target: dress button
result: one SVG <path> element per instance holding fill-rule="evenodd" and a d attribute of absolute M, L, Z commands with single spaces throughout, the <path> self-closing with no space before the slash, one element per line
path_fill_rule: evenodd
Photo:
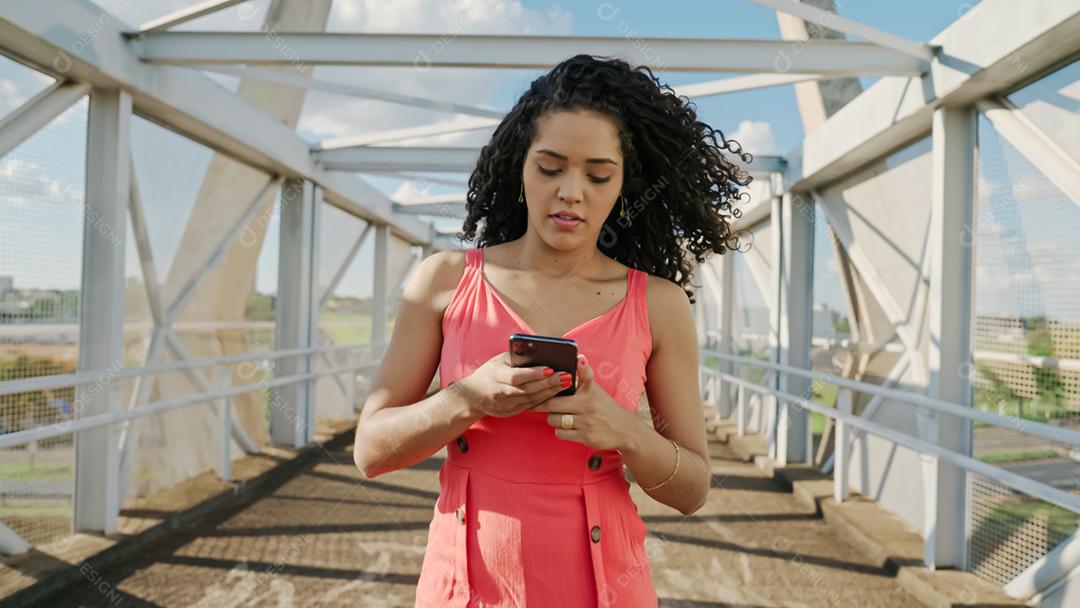
<path fill-rule="evenodd" d="M 596 471 L 600 468 L 602 463 L 602 459 L 599 454 L 595 454 L 590 457 L 588 462 L 588 466 L 590 470 Z"/>
<path fill-rule="evenodd" d="M 593 526 L 591 530 L 591 539 L 593 543 L 599 543 L 601 535 L 601 530 L 599 526 Z"/>
<path fill-rule="evenodd" d="M 460 524 L 464 525 L 465 521 L 464 507 L 459 507 L 456 512 L 457 514 L 457 518 Z"/>
<path fill-rule="evenodd" d="M 466 453 L 469 447 L 467 440 L 463 437 L 457 437 L 456 442 L 457 446 L 462 453 Z"/>

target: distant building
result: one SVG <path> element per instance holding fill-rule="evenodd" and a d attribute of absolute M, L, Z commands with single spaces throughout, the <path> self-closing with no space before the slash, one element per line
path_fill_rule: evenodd
<path fill-rule="evenodd" d="M 0 275 L 0 297 L 2 297 L 8 293 L 8 292 L 13 291 L 14 279 L 12 276 Z"/>

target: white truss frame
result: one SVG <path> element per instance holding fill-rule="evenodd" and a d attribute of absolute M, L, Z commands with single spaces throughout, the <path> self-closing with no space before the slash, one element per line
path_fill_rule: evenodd
<path fill-rule="evenodd" d="M 414 216 L 429 211 L 464 210 L 461 194 L 396 202 L 344 170 L 462 185 L 446 178 L 419 176 L 409 171 L 470 172 L 477 149 L 397 148 L 370 146 L 494 125 L 503 111 L 408 96 L 238 64 L 277 65 L 294 62 L 266 44 L 264 34 L 164 31 L 170 28 L 237 4 L 243 0 L 212 0 L 150 21 L 122 36 L 83 37 L 86 28 L 109 14 L 100 6 L 56 0 L 37 0 L 33 3 L 7 3 L 0 19 L 0 47 L 15 58 L 57 78 L 57 82 L 0 121 L 0 155 L 7 153 L 92 91 L 117 91 L 126 109 L 277 177 L 302 180 L 318 187 L 328 202 L 370 223 L 318 302 L 324 303 L 371 230 L 376 231 L 376 319 L 385 319 L 391 283 L 386 266 L 391 235 L 428 250 L 454 246 L 451 228 L 436 228 Z M 800 146 L 784 157 L 759 157 L 751 167 L 759 173 L 784 173 L 774 194 L 815 191 L 929 132 L 935 113 L 945 106 L 978 108 L 1001 134 L 1074 201 L 1080 200 L 1080 164 L 999 95 L 1080 52 L 1080 7 L 1072 3 L 1034 3 L 1019 12 L 1008 0 L 984 0 L 927 44 L 913 42 L 792 0 L 751 0 L 861 38 L 864 42 L 816 40 L 799 53 L 790 53 L 791 41 L 764 41 L 515 36 L 460 36 L 424 67 L 545 68 L 566 57 L 568 47 L 651 65 L 641 46 L 664 58 L 666 70 L 751 72 L 747 75 L 677 87 L 679 94 L 700 97 L 829 78 L 875 75 L 884 77 L 806 137 Z M 325 141 L 315 150 L 294 131 L 194 69 L 476 117 L 467 123 L 426 125 Z M 439 36 L 404 34 L 285 34 L 279 36 L 308 64 L 412 66 L 418 49 L 441 40 Z M 154 319 L 159 325 L 147 353 L 169 349 L 177 359 L 191 359 L 171 326 L 200 279 L 221 256 L 217 247 L 171 303 L 162 302 L 135 182 L 130 189 L 132 221 Z M 892 317 L 898 313 L 858 244 L 848 242 L 845 250 Z M 114 495 L 107 491 L 89 511 L 77 502 L 76 518 L 108 531 Z M 116 194 L 123 169 L 108 161 L 109 170 L 94 187 L 95 197 Z M 0 524 L 0 552 L 20 552 L 26 544 Z M 767 204 L 754 209 L 737 224 L 750 225 L 776 207 Z M 189 373 L 201 391 L 218 390 L 200 369 Z M 105 344 L 116 327 L 110 326 L 88 339 L 88 345 Z M 906 348 L 914 349 L 915 333 L 901 329 Z M 101 487 L 112 489 L 115 472 L 109 467 Z M 133 419 L 132 412 L 107 412 L 116 421 Z M 126 144 L 117 144 L 113 160 L 127 158 Z M 417 262 L 415 258 L 393 284 L 399 286 Z M 942 265 L 924 254 L 923 269 Z M 109 464 L 109 455 L 79 465 Z M 922 367 L 914 350 L 907 355 L 915 368 Z M 778 67 L 776 58 L 782 55 L 791 60 Z M 99 129 L 108 120 L 92 119 Z"/>
<path fill-rule="evenodd" d="M 476 164 L 481 148 L 459 147 L 385 146 L 343 146 L 335 148 L 314 150 L 313 154 L 320 166 L 329 171 L 364 172 L 380 172 L 396 170 L 442 172 L 469 172 Z M 734 157 L 728 159 L 752 175 L 766 175 L 782 171 L 785 166 L 784 158 L 777 156 L 756 156 L 749 165 Z"/>
<path fill-rule="evenodd" d="M 935 55 L 931 46 L 906 39 L 829 11 L 793 0 L 749 0 L 750 2 L 798 17 L 821 26 L 847 34 L 857 36 L 882 46 L 927 62 Z"/>
<path fill-rule="evenodd" d="M 219 11 L 249 0 L 207 0 L 141 24 L 135 34 L 141 35 L 165 30 L 187 22 Z"/>
<path fill-rule="evenodd" d="M 773 40 L 739 40 L 573 36 L 459 35 L 449 44 L 438 34 L 278 33 L 276 39 L 292 52 L 283 55 L 276 44 L 267 44 L 264 33 L 208 32 L 155 32 L 132 41 L 141 60 L 154 64 L 191 65 L 224 64 L 287 65 L 299 62 L 308 65 L 342 65 L 396 67 L 452 67 L 541 69 L 551 67 L 566 58 L 568 49 L 596 55 L 616 56 L 633 63 L 673 71 L 779 73 L 793 72 L 832 75 L 920 75 L 928 69 L 927 61 L 871 42 L 821 40 L 794 53 L 789 42 Z M 440 48 L 440 52 L 418 55 L 418 49 Z"/>
<path fill-rule="evenodd" d="M 90 92 L 91 87 L 85 83 L 67 82 L 58 82 L 43 90 L 4 117 L 0 118 L 0 158 L 8 153 L 28 138 L 62 114 Z"/>

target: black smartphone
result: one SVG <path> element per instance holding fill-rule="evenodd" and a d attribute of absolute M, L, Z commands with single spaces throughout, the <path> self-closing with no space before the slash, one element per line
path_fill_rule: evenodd
<path fill-rule="evenodd" d="M 515 333 L 510 337 L 509 342 L 511 365 L 517 367 L 548 366 L 557 372 L 565 372 L 570 373 L 572 377 L 570 386 L 556 394 L 557 397 L 575 394 L 578 346 L 576 342 L 570 339 Z"/>

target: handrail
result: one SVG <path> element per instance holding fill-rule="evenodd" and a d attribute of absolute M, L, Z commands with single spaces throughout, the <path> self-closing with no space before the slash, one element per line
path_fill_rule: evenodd
<path fill-rule="evenodd" d="M 266 351 L 261 351 L 194 360 L 170 362 L 135 368 L 120 368 L 115 371 L 102 369 L 0 382 L 0 396 L 35 391 L 91 384 L 101 381 L 102 374 L 108 374 L 110 380 L 141 376 L 174 371 L 207 367 L 218 365 L 264 359 L 274 359 L 309 354 L 317 354 L 347 350 L 359 350 L 376 346 L 386 346 L 385 342 L 349 345 L 338 345 Z"/>
<path fill-rule="evenodd" d="M 198 393 L 178 398 L 146 404 L 135 409 L 97 414 L 82 418 L 72 419 L 0 436 L 0 449 L 22 444 L 116 423 L 135 418 L 157 414 L 167 411 L 273 387 L 282 386 L 320 377 L 376 366 L 378 361 L 360 364 L 343 366 L 315 372 L 285 376 L 271 380 L 235 387 L 212 393 Z"/>
<path fill-rule="evenodd" d="M 347 373 L 355 375 L 358 370 L 380 366 L 380 359 L 370 357 L 362 362 L 346 355 L 344 364 L 333 368 L 261 380 L 255 383 L 229 387 L 146 404 L 130 410 L 105 412 L 66 420 L 0 436 L 0 450 L 48 438 L 77 433 L 196 405 L 218 402 L 218 418 L 223 426 L 218 452 L 217 473 L 223 479 L 231 479 L 231 462 L 229 430 L 234 424 L 231 413 L 231 397 L 238 395 L 317 379 L 321 377 Z M 256 360 L 278 359 L 283 357 L 380 348 L 386 343 L 369 343 L 356 345 L 338 345 L 270 351 L 262 351 L 134 368 L 96 370 L 0 383 L 0 395 L 67 386 L 78 386 L 94 382 L 109 382 L 120 377 L 135 377 L 182 369 L 189 369 Z M 15 532 L 0 522 L 0 552 L 11 555 L 25 553 L 31 546 Z"/>
<path fill-rule="evenodd" d="M 974 420 L 1001 427 L 1011 427 L 1023 432 L 1049 440 L 1074 446 L 1080 446 L 1080 432 L 1025 419 L 1019 419 L 960 405 L 926 396 L 822 373 L 761 360 L 724 353 L 709 349 L 700 349 L 703 353 L 733 362 L 755 365 L 777 371 L 833 384 L 864 393 L 879 395 L 903 401 L 955 416 Z"/>
<path fill-rule="evenodd" d="M 991 361 L 1026 365 L 1038 368 L 1053 368 L 1065 371 L 1076 372 L 1080 371 L 1080 359 L 1057 358 L 986 350 L 974 350 L 972 354 L 973 359 L 977 361 Z M 811 342 L 812 346 L 829 347 L 838 346 L 845 349 L 880 350 L 897 353 L 907 351 L 904 346 L 895 342 L 867 342 L 842 338 L 812 337 Z M 769 334 L 757 334 L 742 332 L 739 337 L 763 341 L 769 338 Z M 722 338 L 722 332 L 711 330 L 706 332 L 706 336 L 713 338 Z"/>
<path fill-rule="evenodd" d="M 785 402 L 796 404 L 809 410 L 844 422 L 854 428 L 869 432 L 916 451 L 948 461 L 960 467 L 985 476 L 1013 488 L 1076 513 L 1080 513 L 1080 497 L 1063 491 L 1000 467 L 995 466 L 926 441 L 866 420 L 854 414 L 849 414 L 796 395 L 757 384 L 727 373 L 705 367 L 706 372 L 733 384 L 757 392 L 770 394 Z"/>

